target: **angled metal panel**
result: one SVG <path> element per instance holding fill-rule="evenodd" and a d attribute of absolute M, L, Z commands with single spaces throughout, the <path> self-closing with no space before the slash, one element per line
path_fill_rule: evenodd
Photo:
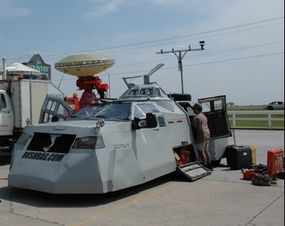
<path fill-rule="evenodd" d="M 178 172 L 182 173 L 184 175 L 192 181 L 194 181 L 206 176 L 210 175 L 211 173 L 211 171 L 202 165 L 198 162 L 192 162 L 194 163 L 190 163 L 180 166 L 177 167 Z"/>

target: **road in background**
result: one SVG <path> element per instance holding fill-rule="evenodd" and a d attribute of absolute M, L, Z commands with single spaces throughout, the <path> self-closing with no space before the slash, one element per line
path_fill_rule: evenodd
<path fill-rule="evenodd" d="M 258 225 L 284 225 L 284 180 L 278 180 L 276 185 L 268 186 L 253 186 L 250 181 L 241 180 L 241 170 L 231 170 L 226 166 L 215 168 L 213 174 L 191 183 L 185 178 L 177 174 L 171 174 L 142 185 L 105 195 L 54 195 L 19 189 L 12 189 L 7 186 L 7 180 L 9 165 L 2 162 L 0 169 L 0 226 L 21 225 L 41 225 L 45 226 L 66 225 L 70 226 L 93 225 L 111 225 L 176 226 L 186 226 L 190 225 L 199 226 L 217 225 L 221 226 Z M 284 148 L 284 131 L 240 130 L 235 130 L 236 143 L 241 145 L 254 144 L 257 149 L 257 163 L 266 163 L 267 149 L 274 147 Z M 226 164 L 225 158 L 221 163 Z"/>

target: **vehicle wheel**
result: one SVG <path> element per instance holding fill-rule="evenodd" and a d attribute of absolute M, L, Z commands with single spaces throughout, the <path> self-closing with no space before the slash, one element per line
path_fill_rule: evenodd
<path fill-rule="evenodd" d="M 273 107 L 272 106 L 268 106 L 267 109 L 269 110 L 273 110 Z"/>
<path fill-rule="evenodd" d="M 220 165 L 221 159 L 217 160 L 211 161 L 213 167 L 219 167 Z"/>
<path fill-rule="evenodd" d="M 10 142 L 9 147 L 9 152 L 12 153 L 14 148 L 14 142 Z"/>

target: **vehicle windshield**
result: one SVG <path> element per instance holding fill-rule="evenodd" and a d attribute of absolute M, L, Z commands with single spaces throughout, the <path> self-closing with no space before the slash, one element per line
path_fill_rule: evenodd
<path fill-rule="evenodd" d="M 103 118 L 106 120 L 128 120 L 130 115 L 131 108 L 131 104 L 129 103 L 113 103 L 111 104 L 89 106 L 76 113 L 73 114 L 70 119 L 84 119 L 86 120 L 99 118 Z"/>
<path fill-rule="evenodd" d="M 107 106 L 93 117 L 99 118 L 103 118 L 107 120 L 129 120 L 130 115 L 131 111 L 131 104 L 129 103 L 114 103 Z"/>
<path fill-rule="evenodd" d="M 88 106 L 84 108 L 78 112 L 75 113 L 71 115 L 72 116 L 68 119 L 91 119 L 99 112 L 104 109 L 107 105 L 91 105 L 93 106 Z"/>

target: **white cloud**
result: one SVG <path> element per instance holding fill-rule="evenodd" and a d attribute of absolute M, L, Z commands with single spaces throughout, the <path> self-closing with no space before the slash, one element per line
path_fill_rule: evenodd
<path fill-rule="evenodd" d="M 133 0 L 129 1 L 125 0 L 89 0 L 95 7 L 90 11 L 86 14 L 89 16 L 103 16 L 120 10 L 124 7 L 129 6 L 134 6 L 140 4 L 138 3 L 142 3 L 146 5 L 151 5 L 168 8 L 176 8 L 185 9 L 185 5 L 189 5 L 189 0 Z M 191 3 L 191 5 L 197 5 L 196 2 Z"/>
<path fill-rule="evenodd" d="M 121 5 L 122 6 L 126 1 L 124 0 L 110 0 L 108 1 L 98 1 L 102 3 L 100 4 L 87 14 L 89 16 L 103 16 L 110 13 L 117 11 Z"/>
<path fill-rule="evenodd" d="M 10 18 L 21 17 L 29 15 L 31 12 L 32 11 L 28 8 L 19 6 L 18 7 L 16 2 L 12 0 L 1 0 L 0 9 L 0 18 L 5 18 L 9 19 Z"/>

